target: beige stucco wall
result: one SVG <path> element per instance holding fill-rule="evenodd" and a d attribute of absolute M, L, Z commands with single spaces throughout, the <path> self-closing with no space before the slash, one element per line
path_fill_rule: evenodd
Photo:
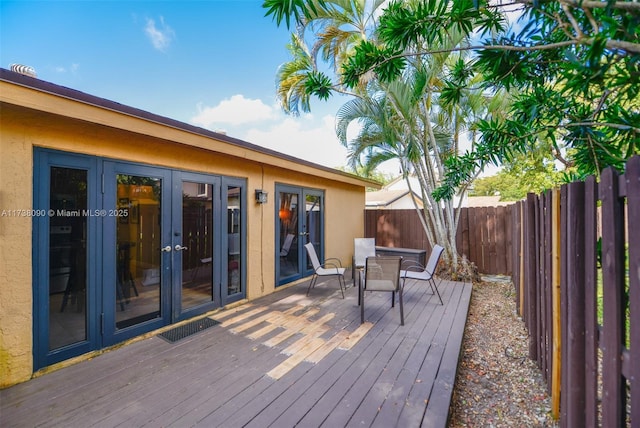
<path fill-rule="evenodd" d="M 28 379 L 32 370 L 32 297 L 31 288 L 32 280 L 31 219 L 14 212 L 1 214 L 3 210 L 31 209 L 32 203 L 32 148 L 25 136 L 8 129 L 10 122 L 5 119 L 4 108 L 1 112 L 0 157 L 0 387 Z"/>
<path fill-rule="evenodd" d="M 33 156 L 34 146 L 199 172 L 245 178 L 247 182 L 247 298 L 250 300 L 275 291 L 275 184 L 282 183 L 325 190 L 325 252 L 328 257 L 339 257 L 348 264 L 353 250 L 353 237 L 362 236 L 364 229 L 364 185 L 361 181 L 293 162 L 164 125 L 79 103 L 66 99 L 0 82 L 0 211 L 7 210 L 0 220 L 0 349 L 0 388 L 29 379 L 33 372 L 32 281 L 32 223 L 29 217 L 18 214 L 14 210 L 32 209 L 33 189 Z M 259 188 L 269 191 L 269 203 L 260 205 L 253 200 L 253 191 Z"/>

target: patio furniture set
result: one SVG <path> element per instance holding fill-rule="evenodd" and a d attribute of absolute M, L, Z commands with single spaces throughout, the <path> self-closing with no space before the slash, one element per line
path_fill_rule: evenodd
<path fill-rule="evenodd" d="M 403 291 L 406 279 L 412 279 L 429 283 L 432 293 L 437 295 L 441 305 L 443 304 L 434 276 L 436 268 L 444 250 L 441 245 L 434 245 L 427 263 L 423 265 L 413 260 L 403 260 L 403 256 L 376 255 L 375 238 L 354 238 L 354 255 L 352 261 L 352 277 L 355 287 L 357 278 L 357 285 L 359 289 L 358 302 L 361 312 L 361 323 L 365 323 L 364 303 L 366 292 L 391 292 L 391 306 L 395 307 L 396 294 L 398 295 L 401 325 L 404 325 Z M 344 276 L 347 268 L 342 266 L 341 260 L 334 258 L 326 258 L 324 263 L 320 263 L 318 256 L 312 243 L 307 243 L 305 247 L 314 269 L 314 273 L 307 290 L 307 296 L 320 277 L 337 277 L 343 299 L 346 285 Z"/>

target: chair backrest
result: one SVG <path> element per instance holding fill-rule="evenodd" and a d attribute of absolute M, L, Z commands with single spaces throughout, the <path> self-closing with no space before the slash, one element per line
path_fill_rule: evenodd
<path fill-rule="evenodd" d="M 434 274 L 438 263 L 441 256 L 444 250 L 442 246 L 435 244 L 433 248 L 426 266 L 425 271 L 432 275 Z"/>
<path fill-rule="evenodd" d="M 304 246 L 307 252 L 313 266 L 314 270 L 319 270 L 317 269 L 321 266 L 317 255 L 313 245 L 310 241 L 309 243 L 305 244 Z"/>
<path fill-rule="evenodd" d="M 375 246 L 375 238 L 354 238 L 354 264 L 358 267 L 365 266 L 365 264 L 367 257 L 376 257 Z"/>
<path fill-rule="evenodd" d="M 294 234 L 287 234 L 284 241 L 282 248 L 280 252 L 280 256 L 287 256 L 294 238 Z"/>
<path fill-rule="evenodd" d="M 369 291 L 397 291 L 399 288 L 400 269 L 402 261 L 402 257 L 392 256 L 380 256 L 378 257 L 367 257 L 365 267 L 365 289 Z"/>

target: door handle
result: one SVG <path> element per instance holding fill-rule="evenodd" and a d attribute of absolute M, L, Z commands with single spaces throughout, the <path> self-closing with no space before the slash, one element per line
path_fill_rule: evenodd
<path fill-rule="evenodd" d="M 172 250 L 171 246 L 168 245 L 162 248 L 161 249 L 162 252 L 171 252 Z"/>
<path fill-rule="evenodd" d="M 180 251 L 189 249 L 187 248 L 189 247 L 179 245 L 178 243 L 174 248 L 175 251 Z"/>
<path fill-rule="evenodd" d="M 308 232 L 304 232 L 299 234 L 301 236 L 306 236 L 310 234 Z"/>

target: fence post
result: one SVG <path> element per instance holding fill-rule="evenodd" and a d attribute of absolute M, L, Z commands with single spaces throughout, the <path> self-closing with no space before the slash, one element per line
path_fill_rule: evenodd
<path fill-rule="evenodd" d="M 602 405 L 602 426 L 609 427 L 624 426 L 624 412 L 626 397 L 621 371 L 622 367 L 622 348 L 624 341 L 623 307 L 624 275 L 625 270 L 624 261 L 624 223 L 619 220 L 623 218 L 623 203 L 619 200 L 618 185 L 618 175 L 611 166 L 602 172 L 599 190 L 599 196 L 602 203 L 602 261 L 603 283 L 603 326 L 601 346 L 603 350 L 602 373 L 603 388 Z"/>

